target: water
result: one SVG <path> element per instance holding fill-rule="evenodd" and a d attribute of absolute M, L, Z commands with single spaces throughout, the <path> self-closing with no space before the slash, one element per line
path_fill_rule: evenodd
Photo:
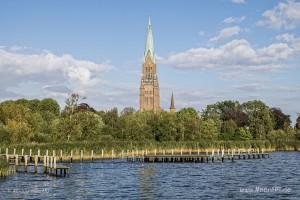
<path fill-rule="evenodd" d="M 238 160 L 233 163 L 227 161 L 223 163 L 128 163 L 122 160 L 106 161 L 97 161 L 93 163 L 73 163 L 69 177 L 63 178 L 50 177 L 40 174 L 37 175 L 20 173 L 6 179 L 0 179 L 0 199 L 166 199 L 170 200 L 177 199 L 300 199 L 300 152 L 278 152 L 271 154 L 270 159 L 254 160 Z M 255 191 L 259 188 L 260 192 Z"/>

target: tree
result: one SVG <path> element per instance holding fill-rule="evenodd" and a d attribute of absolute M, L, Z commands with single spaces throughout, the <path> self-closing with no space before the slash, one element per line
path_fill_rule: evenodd
<path fill-rule="evenodd" d="M 47 112 L 51 113 L 56 116 L 59 116 L 60 112 L 60 107 L 56 100 L 49 98 L 44 98 L 46 99 L 42 99 L 38 104 L 38 111 L 42 113 L 49 113 Z"/>
<path fill-rule="evenodd" d="M 128 115 L 135 113 L 137 111 L 132 107 L 126 107 L 122 110 L 121 115 L 121 116 Z"/>
<path fill-rule="evenodd" d="M 253 137 L 249 130 L 243 127 L 239 128 L 238 128 L 235 134 L 234 138 L 238 140 L 249 140 L 253 139 Z"/>
<path fill-rule="evenodd" d="M 248 124 L 250 132 L 253 134 L 254 138 L 259 139 L 265 139 L 268 133 L 272 130 L 273 130 L 273 124 L 272 115 L 269 109 L 264 103 L 260 101 L 255 100 L 253 101 L 249 101 L 245 103 L 242 105 L 243 109 L 243 110 L 248 116 L 249 120 Z"/>
<path fill-rule="evenodd" d="M 177 135 L 176 116 L 171 113 L 162 111 L 158 113 L 153 113 L 154 117 L 155 115 L 156 122 L 153 128 L 153 133 L 155 137 L 155 140 L 160 142 L 165 141 L 174 141 Z"/>
<path fill-rule="evenodd" d="M 295 128 L 296 136 L 299 140 L 300 138 L 300 113 L 299 113 L 297 118 L 296 121 Z"/>
<path fill-rule="evenodd" d="M 181 135 L 181 139 L 182 141 L 187 140 L 187 141 L 194 140 L 199 134 L 199 125 L 200 119 L 197 111 L 193 108 L 184 108 L 179 111 L 176 114 L 178 121 L 179 124 L 178 125 L 179 132 Z"/>
<path fill-rule="evenodd" d="M 237 126 L 235 122 L 231 119 L 229 120 L 227 120 L 223 122 L 221 132 L 220 138 L 226 140 L 230 140 L 235 138 L 235 133 L 238 127 Z"/>
<path fill-rule="evenodd" d="M 271 108 L 270 111 L 271 111 L 274 122 L 274 129 L 276 130 L 280 129 L 285 130 L 289 127 L 290 127 L 291 123 L 290 116 L 283 113 L 280 108 Z"/>
<path fill-rule="evenodd" d="M 248 121 L 248 119 L 247 115 L 243 112 L 242 107 L 238 101 L 225 101 L 221 102 L 217 102 L 216 104 L 208 105 L 207 108 L 203 111 L 203 115 L 206 119 L 210 118 L 214 120 L 217 123 L 219 119 L 223 121 L 232 120 L 235 122 L 238 127 L 241 127 L 246 125 Z"/>
<path fill-rule="evenodd" d="M 65 103 L 66 103 L 64 110 L 64 112 L 65 112 L 69 115 L 71 116 L 75 112 L 78 105 L 79 99 L 80 99 L 80 95 L 76 93 L 73 93 L 67 98 Z"/>
<path fill-rule="evenodd" d="M 212 140 L 217 138 L 219 132 L 216 124 L 214 120 L 210 119 L 205 120 L 201 121 L 200 126 L 200 138 L 198 139 L 205 139 Z"/>

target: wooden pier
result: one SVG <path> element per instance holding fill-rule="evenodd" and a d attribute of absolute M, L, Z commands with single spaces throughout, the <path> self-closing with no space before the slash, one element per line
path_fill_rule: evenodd
<path fill-rule="evenodd" d="M 221 153 L 219 152 L 216 155 L 213 150 L 210 155 L 208 152 L 204 153 L 199 152 L 196 154 L 163 154 L 150 155 L 132 156 L 127 157 L 127 161 L 132 162 L 138 162 L 167 163 L 169 162 L 174 163 L 192 162 L 194 163 L 225 162 L 226 160 L 231 161 L 237 160 L 256 159 L 262 159 L 269 158 L 269 153 L 259 152 L 237 152 L 236 154 L 234 150 L 230 153 L 225 154 L 223 150 Z"/>
<path fill-rule="evenodd" d="M 8 153 L 8 149 L 6 149 L 6 153 L 4 154 L 0 154 L 1 157 L 5 157 L 7 161 L 10 165 L 14 167 L 15 172 L 28 172 L 39 173 L 41 172 L 47 175 L 54 176 L 59 176 L 64 177 L 69 174 L 69 167 L 57 164 L 57 158 L 55 155 L 49 156 L 47 151 L 45 155 L 40 155 L 39 151 L 37 155 L 22 155 L 16 154 L 16 152 L 14 149 L 14 154 L 10 154 Z M 23 154 L 23 149 L 22 152 Z"/>

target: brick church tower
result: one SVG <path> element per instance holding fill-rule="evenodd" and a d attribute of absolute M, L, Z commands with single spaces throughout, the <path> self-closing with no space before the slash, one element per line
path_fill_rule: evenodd
<path fill-rule="evenodd" d="M 155 112 L 161 110 L 160 105 L 159 86 L 157 74 L 155 58 L 154 51 L 153 39 L 152 28 L 150 17 L 149 18 L 147 30 L 147 36 L 145 49 L 144 56 L 144 62 L 142 68 L 142 73 L 140 87 L 140 111 L 153 111 Z"/>

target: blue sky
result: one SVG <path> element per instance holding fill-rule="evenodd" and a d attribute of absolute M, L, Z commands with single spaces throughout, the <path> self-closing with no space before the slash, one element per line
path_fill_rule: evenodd
<path fill-rule="evenodd" d="M 296 113 L 300 111 L 300 70 L 299 66 L 300 44 L 300 2 L 295 0 L 218 0 L 212 1 L 184 0 L 136 0 L 120 1 L 114 0 L 66 1 L 32 1 L 1 0 L 0 7 L 0 100 L 23 98 L 40 98 L 51 97 L 57 99 L 62 105 L 68 93 L 77 92 L 86 97 L 85 101 L 98 109 L 106 109 L 116 106 L 121 109 L 127 106 L 138 108 L 138 95 L 143 52 L 145 45 L 147 19 L 151 16 L 154 35 L 154 45 L 156 54 L 162 107 L 168 109 L 172 90 L 174 92 L 176 108 L 191 106 L 201 110 L 208 104 L 230 99 L 243 102 L 260 98 L 270 106 L 279 107 L 295 119 Z"/>

